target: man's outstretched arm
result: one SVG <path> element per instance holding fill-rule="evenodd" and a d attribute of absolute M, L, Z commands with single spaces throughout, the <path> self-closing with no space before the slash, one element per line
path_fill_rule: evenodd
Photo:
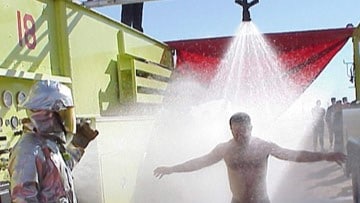
<path fill-rule="evenodd" d="M 221 147 L 219 144 L 215 149 L 213 149 L 210 153 L 200 157 L 193 159 L 192 159 L 181 164 L 176 165 L 167 167 L 168 166 L 165 166 L 159 167 L 154 170 L 154 176 L 160 179 L 161 178 L 165 175 L 171 174 L 172 173 L 185 172 L 189 172 L 201 169 L 202 168 L 209 166 L 218 162 L 223 158 Z"/>
<path fill-rule="evenodd" d="M 346 159 L 346 155 L 340 152 L 320 153 L 322 152 L 301 151 L 291 150 L 279 147 L 280 146 L 274 145 L 271 154 L 276 157 L 283 160 L 286 160 L 298 162 L 306 162 L 327 161 L 332 161 L 337 163 L 340 164 L 344 163 Z"/>

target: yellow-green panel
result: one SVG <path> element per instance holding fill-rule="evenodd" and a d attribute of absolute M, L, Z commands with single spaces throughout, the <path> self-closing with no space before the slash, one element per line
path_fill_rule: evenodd
<path fill-rule="evenodd" d="M 1 71 L 0 75 L 35 80 L 53 78 L 69 84 L 73 91 L 78 117 L 86 117 L 102 116 L 120 112 L 123 107 L 120 101 L 136 101 L 136 91 L 134 61 L 138 59 L 161 64 L 171 69 L 173 65 L 171 51 L 167 45 L 151 38 L 144 34 L 132 29 L 93 11 L 67 0 L 0 0 L 0 11 L 3 16 L 0 21 L 2 28 L 0 35 L 0 41 L 2 48 L 0 52 L 0 68 L 6 71 Z M 152 71 L 166 77 L 172 72 L 146 66 L 138 66 L 146 71 Z M 118 70 L 130 69 L 130 72 L 122 72 Z M 118 55 L 120 59 L 125 58 L 125 60 L 118 60 Z"/>
<path fill-rule="evenodd" d="M 169 70 L 156 65 L 150 63 L 146 63 L 136 60 L 134 61 L 136 69 L 144 71 L 149 73 L 154 74 L 165 77 L 169 78 L 172 72 Z"/>
<path fill-rule="evenodd" d="M 148 132 L 152 130 L 154 126 L 154 120 L 138 117 L 108 121 L 99 121 L 97 126 L 100 131 L 105 133 L 101 136 L 97 137 L 99 154 L 101 166 L 101 173 L 104 202 L 109 203 L 126 203 L 130 201 L 134 192 L 138 173 L 145 154 L 150 137 Z"/>
<path fill-rule="evenodd" d="M 124 30 L 119 33 L 119 39 L 125 43 L 122 46 L 120 51 L 126 54 L 143 59 L 165 65 L 165 66 L 172 67 L 171 65 L 172 61 L 171 54 L 169 47 L 154 40 L 147 38 L 139 38 L 140 33 L 135 34 Z"/>
<path fill-rule="evenodd" d="M 359 100 L 360 98 L 360 70 L 359 72 L 360 64 L 360 24 L 359 24 L 353 34 L 353 48 L 354 56 L 353 54 L 354 60 L 353 58 L 355 70 L 355 87 L 356 99 Z"/>
<path fill-rule="evenodd" d="M 119 109 L 119 90 L 117 70 L 117 57 L 118 53 L 117 40 L 117 31 L 123 27 L 118 23 L 110 20 L 94 12 L 74 4 L 69 3 L 67 10 L 67 22 L 68 26 L 70 58 L 72 67 L 73 91 L 77 114 L 92 116 L 102 115 L 114 112 L 115 109 Z"/>
<path fill-rule="evenodd" d="M 146 87 L 155 89 L 166 90 L 166 89 L 168 85 L 167 85 L 168 83 L 151 79 L 140 77 L 136 77 L 137 85 L 138 86 L 142 87 Z"/>
<path fill-rule="evenodd" d="M 38 80 L 53 80 L 58 81 L 64 83 L 70 84 L 71 83 L 71 79 L 69 77 L 65 77 L 61 76 L 47 74 L 37 73 L 33 73 L 24 71 L 20 71 L 9 69 L 0 69 L 0 76 L 8 77 L 13 78 L 23 79 Z"/>
<path fill-rule="evenodd" d="M 120 94 L 120 102 L 123 103 L 133 103 L 137 100 L 135 100 L 135 96 L 137 92 L 135 77 L 135 71 L 134 66 L 133 59 L 130 58 L 123 55 L 119 55 L 118 58 L 118 71 Z"/>
<path fill-rule="evenodd" d="M 72 3 L 67 3 L 67 19 L 70 56 L 70 62 L 72 69 L 72 84 L 77 114 L 82 115 L 106 115 L 119 113 L 123 107 L 120 101 L 135 101 L 136 88 L 134 88 L 134 76 L 133 63 L 130 59 L 121 53 L 118 60 L 119 51 L 119 47 L 123 44 L 129 47 L 143 47 L 137 51 L 137 54 L 146 57 L 156 56 L 156 60 L 160 62 L 163 57 L 165 50 L 169 51 L 166 45 L 117 22 L 107 18 L 95 12 Z M 118 42 L 118 32 L 126 33 L 125 41 Z M 151 58 L 144 58 L 147 60 L 155 60 Z M 152 53 L 152 55 L 147 56 L 147 53 Z M 121 70 L 131 70 L 124 72 Z"/>
<path fill-rule="evenodd" d="M 20 71 L 24 71 L 51 74 L 50 63 L 48 29 L 48 13 L 47 4 L 33 0 L 0 0 L 0 11 L 1 15 L 0 22 L 1 29 L 0 36 L 0 42 L 1 46 L 0 55 L 0 68 L 10 69 Z"/>
<path fill-rule="evenodd" d="M 136 99 L 138 103 L 156 103 L 158 104 L 162 103 L 164 96 L 160 95 L 152 94 L 148 94 L 138 93 Z"/>
<path fill-rule="evenodd" d="M 19 108 L 19 104 L 23 101 L 28 93 L 28 91 L 33 82 L 32 80 L 28 80 L 18 79 L 7 77 L 0 77 L 0 96 L 1 100 L 0 105 L 0 151 L 5 153 L 0 153 L 0 180 L 9 180 L 8 174 L 6 169 L 8 157 L 9 155 L 6 150 L 14 146 L 18 139 L 21 133 L 21 119 L 26 118 L 26 113 L 24 109 Z"/>

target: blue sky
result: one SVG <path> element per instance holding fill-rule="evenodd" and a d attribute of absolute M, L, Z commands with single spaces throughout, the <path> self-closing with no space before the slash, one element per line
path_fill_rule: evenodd
<path fill-rule="evenodd" d="M 143 23 L 144 33 L 160 41 L 226 36 L 233 36 L 241 22 L 241 7 L 232 0 L 159 0 L 145 2 L 143 14 Z M 349 22 L 356 26 L 360 23 L 360 0 L 348 0 L 344 1 L 332 0 L 260 0 L 260 3 L 251 8 L 251 13 L 252 21 L 258 28 L 260 32 L 265 33 L 324 29 L 345 27 Z M 324 71 L 305 93 L 310 97 L 317 96 L 323 101 L 323 105 L 327 107 L 328 97 L 335 96 L 339 98 L 343 96 L 348 96 L 350 100 L 355 99 L 353 88 L 348 88 L 352 85 L 346 75 L 346 66 L 342 61 L 352 62 L 352 44 L 350 39 L 346 46 L 335 57 Z M 121 6 L 112 6 L 97 8 L 99 12 L 116 20 L 120 19 Z M 325 93 L 319 96 L 319 92 Z"/>

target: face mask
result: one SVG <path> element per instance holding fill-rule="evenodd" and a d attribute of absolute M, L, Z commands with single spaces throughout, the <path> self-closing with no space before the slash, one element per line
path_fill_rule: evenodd
<path fill-rule="evenodd" d="M 65 129 L 67 133 L 75 134 L 76 132 L 76 122 L 75 111 L 73 107 L 71 107 L 64 110 L 58 112 L 64 124 Z"/>

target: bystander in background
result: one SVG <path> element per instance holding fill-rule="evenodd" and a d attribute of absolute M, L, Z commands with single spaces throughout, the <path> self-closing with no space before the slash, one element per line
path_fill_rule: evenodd
<path fill-rule="evenodd" d="M 319 142 L 320 150 L 323 151 L 324 151 L 324 127 L 325 123 L 324 120 L 325 114 L 325 110 L 322 106 L 321 108 L 321 101 L 317 99 L 316 104 L 312 109 L 311 111 L 313 120 L 312 123 L 312 127 L 313 143 L 313 147 L 314 151 L 317 151 L 318 144 Z"/>
<path fill-rule="evenodd" d="M 336 98 L 334 97 L 331 98 L 331 103 L 329 107 L 328 107 L 326 111 L 325 120 L 327 125 L 328 131 L 328 135 L 330 147 L 330 150 L 333 146 L 334 132 L 333 127 L 334 115 L 334 111 L 336 100 Z"/>

